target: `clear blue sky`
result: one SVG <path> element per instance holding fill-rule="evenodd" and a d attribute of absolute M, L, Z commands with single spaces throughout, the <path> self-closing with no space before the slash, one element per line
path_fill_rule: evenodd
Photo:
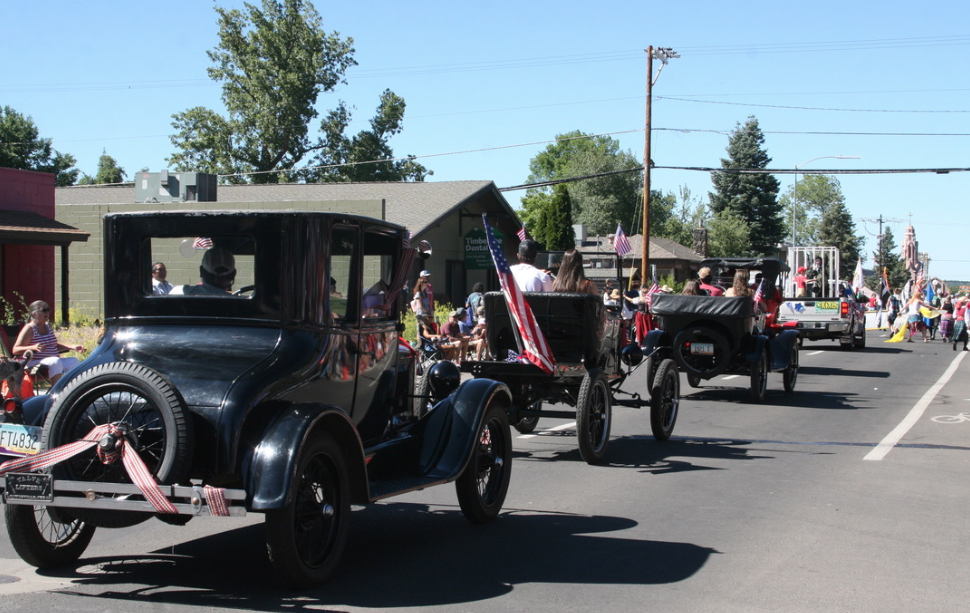
<path fill-rule="evenodd" d="M 793 4 L 774 1 L 720 2 L 520 2 L 389 2 L 315 2 L 326 29 L 354 38 L 358 65 L 347 73 L 348 83 L 318 100 L 322 112 L 341 99 L 356 107 L 354 131 L 365 127 L 385 87 L 404 97 L 407 103 L 404 132 L 390 141 L 396 155 L 414 154 L 435 173 L 431 181 L 487 179 L 502 187 L 525 183 L 529 161 L 558 134 L 573 130 L 611 135 L 642 161 L 647 46 L 671 47 L 681 55 L 665 68 L 654 88 L 652 157 L 657 166 L 717 167 L 725 154 L 728 134 L 751 114 L 758 118 L 773 168 L 840 169 L 967 168 L 970 137 L 970 88 L 966 76 L 970 58 L 970 4 L 960 1 L 821 1 Z M 45 2 L 28 3 L 0 0 L 0 103 L 30 116 L 56 149 L 76 156 L 80 170 L 93 175 L 103 149 L 132 176 L 145 166 L 154 172 L 168 166 L 172 114 L 198 105 L 221 110 L 220 88 L 207 78 L 208 51 L 217 45 L 216 16 L 208 0 Z M 970 279 L 968 192 L 970 173 L 843 175 L 838 177 L 859 233 L 868 237 L 867 254 L 875 248 L 877 225 L 864 219 L 889 218 L 898 245 L 911 218 L 921 250 L 931 254 L 930 274 L 948 279 Z M 652 174 L 652 188 L 676 192 L 684 185 L 700 198 L 712 189 L 708 172 L 657 169 Z M 837 155 L 861 156 L 859 160 L 809 159 Z M 783 192 L 793 183 L 792 175 L 779 175 Z M 523 191 L 505 193 L 515 208 Z M 221 5 L 241 8 L 243 2 L 224 0 Z"/>

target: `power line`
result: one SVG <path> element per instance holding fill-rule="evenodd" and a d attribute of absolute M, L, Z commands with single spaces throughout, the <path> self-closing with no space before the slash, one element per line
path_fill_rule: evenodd
<path fill-rule="evenodd" d="M 714 104 L 734 106 L 746 106 L 762 108 L 770 108 L 790 110 L 801 110 L 835 112 L 872 113 L 898 113 L 921 114 L 959 114 L 970 113 L 970 110 L 903 110 L 881 109 L 860 109 L 838 108 L 814 107 L 807 107 L 788 105 L 777 105 L 720 101 L 690 99 L 665 96 L 658 96 L 657 100 L 670 100 L 703 104 Z"/>

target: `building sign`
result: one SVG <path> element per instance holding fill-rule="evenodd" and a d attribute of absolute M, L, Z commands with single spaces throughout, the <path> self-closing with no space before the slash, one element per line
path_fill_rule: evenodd
<path fill-rule="evenodd" d="M 464 260 L 466 270 L 479 270 L 494 269 L 494 265 L 492 259 L 488 246 L 484 228 L 476 227 L 468 231 L 464 237 Z M 493 231 L 499 243 L 503 245 L 504 239 L 504 235 L 498 230 L 493 227 Z"/>

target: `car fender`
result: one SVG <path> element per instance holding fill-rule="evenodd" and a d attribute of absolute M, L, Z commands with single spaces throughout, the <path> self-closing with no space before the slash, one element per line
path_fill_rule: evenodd
<path fill-rule="evenodd" d="M 750 351 L 744 356 L 747 361 L 753 364 L 758 360 L 764 351 L 768 351 L 769 364 L 771 363 L 772 353 L 772 347 L 766 336 L 759 334 L 750 337 L 749 343 Z M 743 343 L 742 346 L 746 345 L 748 343 Z"/>
<path fill-rule="evenodd" d="M 796 345 L 799 334 L 797 330 L 785 330 L 773 337 L 769 343 L 771 360 L 770 365 L 770 370 L 784 370 L 789 364 L 792 347 Z"/>
<path fill-rule="evenodd" d="M 650 357 L 659 348 L 667 347 L 667 355 L 672 346 L 673 338 L 666 330 L 655 329 L 648 332 L 642 341 L 641 344 L 645 357 Z"/>
<path fill-rule="evenodd" d="M 287 498 L 292 489 L 291 484 L 295 476 L 297 459 L 300 450 L 313 433 L 322 429 L 332 433 L 342 448 L 350 474 L 351 503 L 362 504 L 368 501 L 368 489 L 362 442 L 356 428 L 346 413 L 335 407 L 310 404 L 296 404 L 289 407 L 268 424 L 257 444 L 243 459 L 242 478 L 250 499 L 249 509 L 264 510 L 281 508 L 290 502 Z"/>
<path fill-rule="evenodd" d="M 494 401 L 501 402 L 506 410 L 512 406 L 512 396 L 507 386 L 497 381 L 482 378 L 469 380 L 463 383 L 451 394 L 436 405 L 422 422 L 423 438 L 420 455 L 423 476 L 442 481 L 451 481 L 461 475 L 470 459 L 477 443 L 476 438 L 482 426 L 486 408 Z"/>

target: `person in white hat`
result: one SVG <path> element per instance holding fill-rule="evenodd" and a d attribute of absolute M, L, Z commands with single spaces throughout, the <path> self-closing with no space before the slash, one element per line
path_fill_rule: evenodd
<path fill-rule="evenodd" d="M 431 274 L 429 270 L 422 270 L 415 285 L 414 292 L 412 298 L 412 309 L 417 314 L 426 314 L 433 317 L 434 309 L 433 291 L 430 280 Z"/>

